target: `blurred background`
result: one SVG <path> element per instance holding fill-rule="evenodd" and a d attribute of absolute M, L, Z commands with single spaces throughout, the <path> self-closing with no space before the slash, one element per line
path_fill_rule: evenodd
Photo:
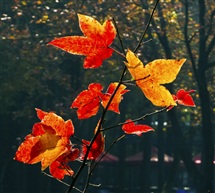
<path fill-rule="evenodd" d="M 96 116 L 86 120 L 78 120 L 74 109 L 70 109 L 72 102 L 80 92 L 93 82 L 98 82 L 102 84 L 105 91 L 111 82 L 118 81 L 124 65 L 122 58 L 114 53 L 110 59 L 106 60 L 101 68 L 95 69 L 83 69 L 83 57 L 72 55 L 47 45 L 47 43 L 57 37 L 73 35 L 82 35 L 78 25 L 77 13 L 92 16 L 102 23 L 107 19 L 114 18 L 125 48 L 134 50 L 146 26 L 155 3 L 156 2 L 152 0 L 46 0 L 0 0 L 0 7 L 0 94 L 0 116 L 1 146 L 0 165 L 1 183 L 0 187 L 1 193 L 53 193 L 66 192 L 67 186 L 41 173 L 40 164 L 32 165 L 26 165 L 13 160 L 16 150 L 26 135 L 30 133 L 33 124 L 38 121 L 34 108 L 40 108 L 46 111 L 54 111 L 65 119 L 72 119 L 75 126 L 75 135 L 80 138 L 91 139 L 98 117 Z M 127 136 L 116 144 L 98 166 L 95 171 L 92 180 L 93 184 L 101 184 L 101 188 L 90 187 L 88 192 L 119 193 L 124 192 L 137 193 L 160 192 L 195 193 L 215 192 L 214 166 L 215 162 L 214 154 L 215 104 L 215 21 L 215 2 L 211 0 L 161 0 L 157 8 L 149 28 L 143 40 L 144 43 L 138 51 L 138 56 L 145 64 L 159 58 L 187 59 L 174 83 L 167 86 L 174 93 L 181 88 L 188 90 L 193 89 L 197 91 L 192 95 L 196 104 L 195 108 L 178 106 L 170 111 L 147 118 L 144 122 L 153 127 L 156 131 L 139 136 Z M 127 87 L 133 92 L 126 93 L 120 105 L 120 115 L 109 112 L 105 124 L 109 126 L 122 122 L 129 118 L 134 119 L 142 116 L 157 109 L 148 101 L 136 86 Z M 123 134 L 120 126 L 106 132 L 106 147 Z M 86 175 L 82 175 L 76 187 L 82 188 Z M 116 37 L 113 47 L 122 52 L 119 41 Z M 76 171 L 78 163 L 72 163 L 71 167 Z M 66 177 L 65 182 L 70 183 L 71 179 Z"/>

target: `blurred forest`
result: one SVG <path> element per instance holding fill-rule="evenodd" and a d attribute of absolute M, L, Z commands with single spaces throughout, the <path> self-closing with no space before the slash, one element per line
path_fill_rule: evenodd
<path fill-rule="evenodd" d="M 78 25 L 77 12 L 94 17 L 101 22 L 107 19 L 115 19 L 125 48 L 135 49 L 148 21 L 155 2 L 151 0 L 29 0 L 0 0 L 0 77 L 1 89 L 0 100 L 1 104 L 0 109 L 1 153 L 0 157 L 1 163 L 1 193 L 49 193 L 66 192 L 66 186 L 40 173 L 40 164 L 32 165 L 26 165 L 13 160 L 17 148 L 27 134 L 31 132 L 32 125 L 38 121 L 34 108 L 40 108 L 46 111 L 54 111 L 65 119 L 72 119 L 76 129 L 76 136 L 82 138 L 91 136 L 97 120 L 95 117 L 88 120 L 79 121 L 74 110 L 70 108 L 72 102 L 80 92 L 93 82 L 101 82 L 106 90 L 110 82 L 118 80 L 124 64 L 122 59 L 115 54 L 103 64 L 101 68 L 94 70 L 83 70 L 83 57 L 72 55 L 45 44 L 57 37 L 72 35 L 82 35 Z M 215 128 L 215 11 L 215 0 L 160 0 L 154 16 L 144 39 L 144 43 L 138 51 L 139 58 L 146 63 L 159 58 L 171 58 L 175 59 L 188 58 L 174 83 L 167 86 L 174 93 L 181 88 L 186 90 L 195 89 L 193 97 L 196 105 L 195 109 L 179 106 L 169 111 L 146 119 L 147 124 L 151 125 L 156 131 L 145 134 L 141 137 L 129 136 L 118 143 L 110 150 L 110 158 L 96 169 L 94 183 L 101 183 L 106 192 L 160 192 L 164 193 L 175 192 L 196 192 L 200 193 L 215 192 L 215 159 L 214 154 Z M 147 101 L 140 90 L 132 86 L 132 92 L 126 94 L 120 106 L 121 115 L 109 114 L 105 125 L 110 125 L 124 121 L 128 118 L 136 118 L 157 109 Z M 119 127 L 105 133 L 108 146 L 123 133 Z M 120 41 L 116 38 L 113 46 L 120 50 Z M 92 192 L 102 192 L 100 187 L 94 190 L 92 187 Z"/>

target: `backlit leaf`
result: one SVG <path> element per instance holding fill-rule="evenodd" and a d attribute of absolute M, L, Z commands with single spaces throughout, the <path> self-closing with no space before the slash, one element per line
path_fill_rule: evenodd
<path fill-rule="evenodd" d="M 195 107 L 195 104 L 191 95 L 189 94 L 196 91 L 194 90 L 185 91 L 184 89 L 180 89 L 180 91 L 179 89 L 176 95 L 173 95 L 174 98 L 177 103 L 181 105 Z"/>
<path fill-rule="evenodd" d="M 84 61 L 84 68 L 96 68 L 102 65 L 103 60 L 107 59 L 108 58 L 112 56 L 113 50 L 109 47 L 112 43 L 116 35 L 116 30 L 113 24 L 110 20 L 105 21 L 102 26 L 97 20 L 93 18 L 85 15 L 79 14 L 78 13 L 79 24 L 80 28 L 85 36 L 70 36 L 59 38 L 54 39 L 53 41 L 49 42 L 49 45 L 52 45 L 72 54 L 82 55 L 86 56 L 85 60 Z"/>
<path fill-rule="evenodd" d="M 103 87 L 98 83 L 93 83 L 88 86 L 88 90 L 85 90 L 80 93 L 73 102 L 71 106 L 73 108 L 78 108 L 77 113 L 79 119 L 85 119 L 90 117 L 96 115 L 99 109 L 100 106 L 100 102 L 104 107 L 106 107 L 111 96 L 116 88 L 118 84 L 119 83 L 111 83 L 108 88 L 105 94 L 102 93 Z M 125 90 L 126 86 L 122 84 L 121 84 L 114 97 L 108 108 L 108 109 L 117 113 L 120 113 L 119 108 L 119 104 L 123 98 L 122 95 L 129 91 L 130 90 Z"/>
<path fill-rule="evenodd" d="M 98 110 L 99 110 L 100 102 L 102 95 L 103 95 L 101 91 L 103 89 L 101 85 L 97 83 L 93 83 L 88 86 L 88 90 L 85 90 L 80 93 L 74 101 L 71 106 L 73 108 L 78 108 L 77 113 L 79 119 L 85 119 L 97 114 Z"/>
<path fill-rule="evenodd" d="M 141 133 L 145 133 L 150 131 L 154 131 L 155 130 L 151 127 L 147 125 L 140 124 L 136 124 L 132 121 L 131 120 L 127 120 L 125 124 L 122 126 L 122 130 L 127 134 L 134 134 L 140 136 L 143 134 Z"/>
<path fill-rule="evenodd" d="M 176 104 L 171 94 L 163 85 L 164 84 L 170 83 L 174 81 L 183 64 L 185 61 L 185 59 L 177 60 L 173 60 L 161 59 L 155 60 L 145 65 L 142 63 L 132 51 L 128 50 L 126 57 L 128 63 L 125 63 L 128 68 L 128 69 L 136 83 L 140 88 L 148 99 L 156 106 L 158 106 L 167 107 L 171 105 L 175 106 Z"/>
<path fill-rule="evenodd" d="M 41 122 L 34 124 L 32 129 L 32 133 L 26 136 L 25 140 L 19 147 L 15 155 L 14 159 L 24 163 L 30 164 L 34 164 L 40 162 L 41 162 L 42 168 L 40 169 L 44 170 L 59 157 L 64 154 L 70 152 L 71 147 L 70 136 L 74 134 L 74 129 L 71 119 L 65 122 L 62 118 L 51 112 L 49 113 L 44 112 L 40 109 L 36 109 L 39 116 L 37 117 L 42 118 Z"/>

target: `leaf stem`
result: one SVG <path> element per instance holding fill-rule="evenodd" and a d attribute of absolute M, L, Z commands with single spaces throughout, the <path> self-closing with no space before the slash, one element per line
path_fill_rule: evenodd
<path fill-rule="evenodd" d="M 148 117 L 162 112 L 168 109 L 170 107 L 165 107 L 163 108 L 158 110 L 154 110 L 156 111 L 150 113 L 146 113 L 146 114 L 140 117 L 127 122 L 117 123 L 119 124 L 115 125 L 102 129 L 102 131 L 110 130 L 110 129 L 121 126 L 125 124 L 129 124 L 130 123 L 139 121 L 144 119 Z"/>
<path fill-rule="evenodd" d="M 142 44 L 142 42 L 149 27 L 153 17 L 155 11 L 159 2 L 159 0 L 157 0 L 154 6 L 151 14 L 146 26 L 144 31 L 140 39 L 140 40 L 137 45 L 133 52 L 136 53 L 138 49 L 139 49 Z"/>
<path fill-rule="evenodd" d="M 106 150 L 104 154 L 100 157 L 98 161 L 94 161 L 95 163 L 91 169 L 90 174 L 91 174 L 100 162 L 102 159 L 102 158 L 106 156 L 106 155 L 110 150 L 113 146 L 114 145 L 119 141 L 125 137 L 127 135 L 124 134 L 112 142 L 108 149 Z"/>

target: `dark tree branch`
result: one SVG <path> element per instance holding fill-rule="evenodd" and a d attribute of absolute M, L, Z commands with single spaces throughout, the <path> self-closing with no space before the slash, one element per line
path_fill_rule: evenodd
<path fill-rule="evenodd" d="M 134 48 L 134 53 L 136 53 L 139 48 L 140 47 L 145 36 L 148 28 L 149 28 L 151 22 L 153 18 L 154 13 L 158 5 L 159 1 L 160 0 L 157 0 L 155 5 L 153 9 L 147 24 L 143 33 L 140 39 L 140 40 L 137 45 L 135 49 Z"/>
<path fill-rule="evenodd" d="M 212 28 L 214 19 L 213 18 L 215 14 L 215 8 L 211 13 L 210 17 L 209 24 L 208 23 L 209 28 L 206 35 L 206 41 L 208 39 L 211 33 L 213 26 Z"/>
<path fill-rule="evenodd" d="M 215 67 L 215 61 L 207 63 L 206 70 L 210 69 L 211 68 Z"/>
<path fill-rule="evenodd" d="M 214 47 L 215 43 L 215 37 L 214 35 L 208 46 L 206 50 L 206 57 L 208 57 L 209 56 L 211 52 Z"/>
<path fill-rule="evenodd" d="M 188 54 L 190 58 L 191 62 L 195 77 L 197 77 L 197 71 L 195 59 L 192 52 L 190 42 L 188 33 L 189 17 L 189 9 L 188 0 L 185 0 L 185 16 L 184 31 L 184 35 L 185 43 L 187 48 Z"/>

